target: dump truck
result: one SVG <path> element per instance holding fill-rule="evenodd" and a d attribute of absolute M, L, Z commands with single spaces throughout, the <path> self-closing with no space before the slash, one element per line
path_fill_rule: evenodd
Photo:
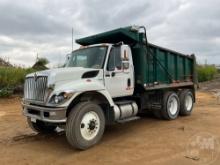
<path fill-rule="evenodd" d="M 139 119 L 143 114 L 151 112 L 159 119 L 172 120 L 176 119 L 179 115 L 186 116 L 191 115 L 195 101 L 195 86 L 197 81 L 195 67 L 196 62 L 194 55 L 187 55 L 165 48 L 149 43 L 147 39 L 146 30 L 144 26 L 129 26 L 82 38 L 76 40 L 76 43 L 80 44 L 80 48 L 71 52 L 67 57 L 65 67 L 36 72 L 27 75 L 24 86 L 24 96 L 22 100 L 23 113 L 27 118 L 27 122 L 34 131 L 41 133 L 47 133 L 55 131 L 59 127 L 64 129 L 67 140 L 72 147 L 83 150 L 90 148 L 99 142 L 103 135 L 106 125 L 122 123 Z"/>

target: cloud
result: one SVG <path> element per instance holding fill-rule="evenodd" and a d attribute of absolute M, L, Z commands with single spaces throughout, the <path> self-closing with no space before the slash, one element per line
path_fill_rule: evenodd
<path fill-rule="evenodd" d="M 29 1 L 21 0 L 14 1 L 0 0 L 0 57 L 8 57 L 12 63 L 30 66 L 35 62 L 37 52 L 40 57 L 47 57 L 53 66 L 65 61 L 65 55 L 71 51 L 71 28 L 74 27 L 74 38 L 78 38 L 116 28 L 135 24 L 140 25 L 145 25 L 147 28 L 147 33 L 149 41 L 155 44 L 188 54 L 195 53 L 199 62 L 204 62 L 205 58 L 210 63 L 220 64 L 220 23 L 219 18 L 220 8 L 220 1 L 216 0 L 204 1 L 206 0 L 171 0 L 167 1 L 161 0 L 150 0 L 146 1 L 142 0 L 133 1 L 129 2 L 125 0 L 118 1 L 108 0 L 104 1 L 98 0 L 92 0 L 88 1 L 84 0 L 78 1 L 74 0 L 56 0 L 52 1 L 46 0 L 31 0 Z M 74 48 L 79 47 L 75 43 Z"/>
<path fill-rule="evenodd" d="M 10 4 L 6 3 L 0 5 L 0 12 L 1 10 L 0 18 L 1 22 L 0 31 L 1 34 L 12 36 L 21 35 L 49 35 L 58 33 L 61 34 L 65 34 L 67 30 L 67 27 L 60 22 L 54 17 L 49 15 L 45 15 L 46 13 L 37 9 L 38 8 L 32 8 L 19 3 L 20 4 Z"/>

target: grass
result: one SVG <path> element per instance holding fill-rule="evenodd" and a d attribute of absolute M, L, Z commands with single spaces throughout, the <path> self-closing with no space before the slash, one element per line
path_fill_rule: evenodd
<path fill-rule="evenodd" d="M 23 84 L 26 74 L 33 72 L 35 71 L 31 68 L 26 69 L 24 68 L 5 67 L 0 67 L 0 87 L 12 87 L 16 85 L 20 85 Z"/>
<path fill-rule="evenodd" d="M 16 87 L 17 86 L 22 85 L 24 83 L 25 77 L 28 73 L 34 72 L 35 70 L 31 68 L 25 68 L 7 67 L 0 67 L 0 97 L 5 97 L 10 95 L 14 92 L 12 92 Z"/>

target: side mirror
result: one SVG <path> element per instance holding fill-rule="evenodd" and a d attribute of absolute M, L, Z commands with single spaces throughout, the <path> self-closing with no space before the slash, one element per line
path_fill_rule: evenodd
<path fill-rule="evenodd" d="M 121 54 L 121 57 L 122 61 L 129 61 L 128 53 L 126 49 L 125 48 Z"/>
<path fill-rule="evenodd" d="M 71 56 L 71 54 L 67 54 L 66 57 L 64 65 L 65 66 L 68 64 Z"/>
<path fill-rule="evenodd" d="M 71 56 L 71 54 L 67 54 L 66 57 L 66 59 L 68 62 Z"/>
<path fill-rule="evenodd" d="M 126 70 L 129 69 L 129 61 L 123 61 L 122 64 L 122 70 Z"/>

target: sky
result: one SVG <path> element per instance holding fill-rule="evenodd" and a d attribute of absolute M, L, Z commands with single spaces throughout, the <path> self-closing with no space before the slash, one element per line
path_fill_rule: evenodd
<path fill-rule="evenodd" d="M 220 0 L 134 0 L 136 1 L 121 0 L 117 1 L 113 0 L 30 0 L 0 0 L 0 57 L 7 60 L 11 63 L 20 66 L 29 67 L 33 65 L 37 57 L 46 57 L 50 62 L 49 66 L 54 67 L 63 64 L 66 58 L 66 54 L 70 53 L 72 48 L 72 37 L 71 32 L 73 26 L 74 32 L 74 40 L 79 38 L 117 28 L 132 25 L 145 25 L 147 30 L 148 41 L 154 44 L 168 48 L 186 54 L 195 54 L 199 63 L 204 64 L 206 60 L 208 64 L 220 64 Z M 74 43 L 74 50 L 80 46 Z"/>

